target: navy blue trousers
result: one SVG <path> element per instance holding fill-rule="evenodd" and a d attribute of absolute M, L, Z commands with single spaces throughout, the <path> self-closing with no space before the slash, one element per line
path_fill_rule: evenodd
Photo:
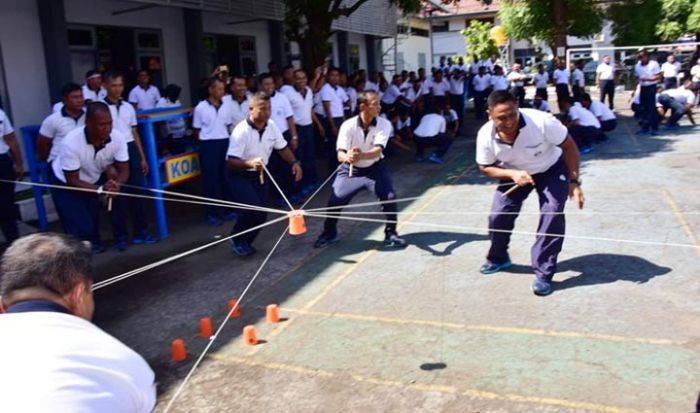
<path fill-rule="evenodd" d="M 529 185 L 520 188 L 506 197 L 501 195 L 511 187 L 500 185 L 494 194 L 489 223 L 491 245 L 487 257 L 488 262 L 499 264 L 506 262 L 509 258 L 508 249 L 512 231 L 523 203 L 533 189 L 537 191 L 541 215 L 537 232 L 556 235 L 538 235 L 531 251 L 532 267 L 537 278 L 550 280 L 556 272 L 557 258 L 563 245 L 565 230 L 565 217 L 563 213 L 565 204 L 568 194 L 568 170 L 562 157 L 545 172 L 532 175 L 536 186 Z"/>
<path fill-rule="evenodd" d="M 593 142 L 601 139 L 601 129 L 591 126 L 570 125 L 568 128 L 569 133 L 575 141 L 579 148 L 583 148 L 590 147 Z"/>
<path fill-rule="evenodd" d="M 414 139 L 416 147 L 416 154 L 422 157 L 426 148 L 431 147 L 437 147 L 435 153 L 438 157 L 442 157 L 447 151 L 450 147 L 453 142 L 453 139 L 445 133 L 439 133 L 438 135 L 430 137 L 422 137 L 414 134 L 415 139 Z"/>
<path fill-rule="evenodd" d="M 228 150 L 229 143 L 229 139 L 216 139 L 214 140 L 204 140 L 199 142 L 199 153 L 201 169 L 202 174 L 201 178 L 204 196 L 209 198 L 218 199 L 230 199 L 228 187 L 226 185 L 226 154 Z M 207 216 L 219 217 L 222 208 L 215 206 L 206 206 Z"/>
<path fill-rule="evenodd" d="M 460 130 L 463 126 L 464 108 L 464 94 L 450 94 L 450 100 L 451 106 L 456 112 L 458 116 Z"/>
<path fill-rule="evenodd" d="M 670 117 L 667 122 L 668 125 L 676 125 L 682 116 L 686 113 L 686 109 L 684 105 L 668 95 L 660 94 L 658 99 L 659 103 L 663 105 L 665 110 L 671 109 L 672 112 Z"/>
<path fill-rule="evenodd" d="M 142 198 L 129 197 L 126 201 L 132 222 L 133 232 L 134 237 L 145 237 L 148 232 L 148 223 L 146 218 L 145 205 L 145 200 Z M 141 168 L 141 158 L 136 146 L 135 142 L 128 142 L 129 166 L 129 177 L 128 184 L 141 187 L 145 187 L 145 180 Z M 125 188 L 124 191 L 130 193 L 141 195 L 150 195 L 141 190 L 129 188 Z"/>
<path fill-rule="evenodd" d="M 0 182 L 0 228 L 7 242 L 11 243 L 19 237 L 17 222 L 17 217 L 14 199 L 15 183 L 10 183 Z M 16 178 L 13 161 L 9 154 L 2 154 L 0 157 L 0 179 L 14 181 Z"/>
<path fill-rule="evenodd" d="M 333 173 L 339 164 L 337 158 L 337 136 L 333 134 L 330 125 L 329 121 L 325 117 L 321 117 L 322 121 L 325 132 L 326 137 L 325 150 L 327 158 L 328 164 L 328 174 Z M 342 117 L 333 118 L 334 122 L 339 131 L 341 125 L 343 121 Z"/>
<path fill-rule="evenodd" d="M 101 245 L 99 230 L 99 214 L 100 203 L 97 194 L 67 189 L 51 188 L 51 194 L 65 232 L 69 235 L 77 239 L 90 241 L 93 245 Z M 118 196 L 113 199 L 112 211 L 108 214 L 115 240 L 127 240 L 127 234 L 125 217 L 126 197 Z M 67 186 L 66 184 L 57 179 L 49 167 L 49 181 L 52 185 Z M 100 181 L 105 182 L 104 175 Z"/>
<path fill-rule="evenodd" d="M 299 146 L 296 152 L 296 156 L 301 162 L 303 174 L 301 185 L 303 187 L 316 184 L 318 180 L 318 177 L 316 167 L 316 155 L 313 124 L 308 125 L 297 125 L 297 131 L 299 142 Z"/>
<path fill-rule="evenodd" d="M 610 79 L 608 80 L 600 80 L 600 89 L 601 93 L 600 98 L 600 102 L 604 102 L 607 95 L 609 108 L 614 109 L 614 101 L 615 87 L 614 80 Z"/>
<path fill-rule="evenodd" d="M 653 131 L 658 131 L 659 117 L 656 108 L 656 84 L 653 85 L 641 86 L 640 91 L 640 102 L 643 113 L 643 119 L 646 121 L 642 129 L 646 131 L 650 130 Z"/>
<path fill-rule="evenodd" d="M 258 171 L 229 171 L 227 182 L 229 186 L 233 201 L 244 204 L 258 206 L 265 206 L 267 186 L 267 179 L 262 185 L 259 178 L 260 174 Z M 266 221 L 267 213 L 263 211 L 253 211 L 245 209 L 237 209 L 238 218 L 232 229 L 231 234 L 238 233 L 262 224 Z M 234 239 L 237 239 L 251 243 L 257 236 L 260 230 L 255 230 Z"/>
<path fill-rule="evenodd" d="M 599 122 L 601 123 L 601 128 L 602 132 L 608 132 L 613 130 L 616 129 L 617 125 L 617 119 L 610 119 L 608 120 Z"/>
<path fill-rule="evenodd" d="M 380 160 L 371 166 L 366 168 L 353 167 L 353 177 L 349 176 L 349 164 L 343 164 L 339 170 L 332 187 L 333 191 L 328 203 L 327 207 L 341 207 L 349 204 L 352 199 L 356 194 L 365 189 L 375 193 L 380 201 L 396 199 L 391 177 L 384 161 Z M 397 211 L 396 203 L 390 202 L 381 205 L 387 221 L 393 221 L 385 225 L 385 233 L 391 233 L 396 231 Z M 324 232 L 330 234 L 337 233 L 337 218 L 327 218 L 324 223 Z M 337 208 L 329 211 L 337 213 L 343 208 Z"/>

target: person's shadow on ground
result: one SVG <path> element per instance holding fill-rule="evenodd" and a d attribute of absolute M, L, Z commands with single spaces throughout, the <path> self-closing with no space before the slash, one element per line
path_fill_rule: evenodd
<path fill-rule="evenodd" d="M 435 256 L 447 256 L 451 255 L 453 251 L 467 243 L 475 241 L 487 240 L 489 236 L 475 234 L 451 232 L 436 231 L 432 232 L 420 232 L 405 234 L 403 236 L 407 243 L 430 253 Z M 441 250 L 436 249 L 436 246 L 444 243 L 450 243 Z"/>
<path fill-rule="evenodd" d="M 640 284 L 645 283 L 657 276 L 665 275 L 670 272 L 671 268 L 659 266 L 645 259 L 636 256 L 615 254 L 592 254 L 573 258 L 558 263 L 557 273 L 570 271 L 580 273 L 579 275 L 560 281 L 554 279 L 553 284 L 555 291 L 571 288 L 592 285 L 613 283 L 617 281 L 627 281 Z M 515 265 L 506 272 L 517 273 L 525 273 L 532 274 L 531 266 Z"/>

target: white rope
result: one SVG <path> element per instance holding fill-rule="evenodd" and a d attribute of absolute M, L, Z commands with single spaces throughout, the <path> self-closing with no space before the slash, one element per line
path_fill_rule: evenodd
<path fill-rule="evenodd" d="M 285 202 L 288 206 L 290 211 L 295 209 L 287 198 L 282 190 L 278 184 L 275 180 L 271 173 L 263 163 L 262 167 L 265 172 L 268 176 L 273 184 L 280 194 Z"/>
<path fill-rule="evenodd" d="M 526 235 L 545 236 L 599 241 L 628 243 L 646 245 L 665 246 L 700 249 L 700 245 L 661 242 L 655 241 L 644 241 L 621 239 L 600 237 L 560 234 L 509 230 L 485 229 L 482 227 L 475 227 L 441 224 L 414 222 L 416 221 L 407 221 L 406 225 L 412 225 L 441 228 L 450 229 L 458 229 L 477 232 L 492 232 L 509 233 L 519 235 Z M 385 223 L 393 223 L 397 225 L 398 221 L 394 221 L 366 218 L 328 215 L 313 213 L 306 211 L 304 215 L 321 218 L 332 218 L 366 222 Z"/>
<path fill-rule="evenodd" d="M 354 204 L 343 206 L 328 207 L 308 209 L 304 212 L 323 212 L 332 210 L 350 208 L 354 208 L 366 206 L 371 206 L 382 205 L 388 203 L 397 203 L 413 201 L 422 199 L 426 196 L 419 196 L 415 197 L 411 197 L 381 201 L 377 201 L 362 203 Z"/>
<path fill-rule="evenodd" d="M 239 236 L 268 226 L 281 221 L 287 218 L 286 214 L 285 216 L 277 218 L 254 227 L 212 242 L 204 245 L 167 258 L 145 266 L 111 278 L 93 284 L 92 290 L 95 291 L 138 274 L 165 264 L 200 251 L 209 247 L 222 243 Z"/>
<path fill-rule="evenodd" d="M 443 212 L 431 211 L 413 211 L 407 210 L 405 211 L 398 211 L 397 214 L 435 215 L 452 215 L 456 216 L 485 215 L 567 215 L 584 216 L 588 215 L 593 216 L 616 215 L 663 215 L 667 214 L 672 215 L 676 213 L 673 211 L 614 211 L 610 212 L 602 211 L 591 211 L 553 212 L 539 212 L 535 211 L 521 212 L 486 212 L 482 211 L 478 212 L 472 211 L 447 211 Z M 323 211 L 323 214 L 330 215 L 385 215 L 385 212 L 377 211 Z M 678 211 L 687 215 L 700 215 L 699 211 Z"/>
<path fill-rule="evenodd" d="M 327 183 L 331 181 L 331 180 L 337 173 L 342 166 L 344 164 L 339 164 L 338 166 L 326 179 L 316 190 L 306 201 L 300 208 L 302 210 L 308 205 Z"/>
<path fill-rule="evenodd" d="M 175 393 L 166 406 L 164 412 L 166 413 L 170 410 L 174 403 L 182 392 L 197 368 L 200 364 L 231 317 L 231 316 L 239 307 L 243 299 L 276 249 L 289 230 L 289 226 L 287 226 L 263 261 L 260 266 L 243 291 L 237 300 L 237 302 L 229 311 L 227 315 L 217 329 L 214 335 L 210 338 L 209 342 L 200 355 L 182 382 L 178 387 Z"/>

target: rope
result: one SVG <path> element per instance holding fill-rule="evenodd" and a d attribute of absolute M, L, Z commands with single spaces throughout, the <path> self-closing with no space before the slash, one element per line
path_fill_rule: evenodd
<path fill-rule="evenodd" d="M 275 180 L 271 173 L 264 164 L 262 165 L 263 169 L 270 179 L 273 184 L 280 194 L 285 202 L 288 206 L 290 211 L 295 209 L 287 198 L 282 190 L 278 184 Z"/>

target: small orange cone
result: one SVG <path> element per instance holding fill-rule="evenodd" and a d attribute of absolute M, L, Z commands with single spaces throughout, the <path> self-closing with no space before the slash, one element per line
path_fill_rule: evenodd
<path fill-rule="evenodd" d="M 185 360 L 187 356 L 185 345 L 183 339 L 177 339 L 172 342 L 172 360 L 175 362 L 180 362 Z"/>
<path fill-rule="evenodd" d="M 244 340 L 247 345 L 252 346 L 256 345 L 258 342 L 257 336 L 256 335 L 255 328 L 253 325 L 249 325 L 244 327 L 243 332 L 243 336 Z"/>
<path fill-rule="evenodd" d="M 266 307 L 266 319 L 268 323 L 278 323 L 280 320 L 279 313 L 279 309 L 277 305 L 275 304 L 271 304 Z"/>
<path fill-rule="evenodd" d="M 231 314 L 230 317 L 233 318 L 237 318 L 241 316 L 241 310 L 240 306 L 237 306 L 237 300 L 235 299 L 231 299 L 228 303 L 228 310 L 230 313 L 232 308 L 237 307 Z"/>
<path fill-rule="evenodd" d="M 288 213 L 289 219 L 289 231 L 290 235 L 300 235 L 306 233 L 306 228 L 303 211 L 295 210 Z"/>
<path fill-rule="evenodd" d="M 199 335 L 202 337 L 207 338 L 213 336 L 213 331 L 211 318 L 207 317 L 205 317 L 200 320 L 200 331 Z"/>

